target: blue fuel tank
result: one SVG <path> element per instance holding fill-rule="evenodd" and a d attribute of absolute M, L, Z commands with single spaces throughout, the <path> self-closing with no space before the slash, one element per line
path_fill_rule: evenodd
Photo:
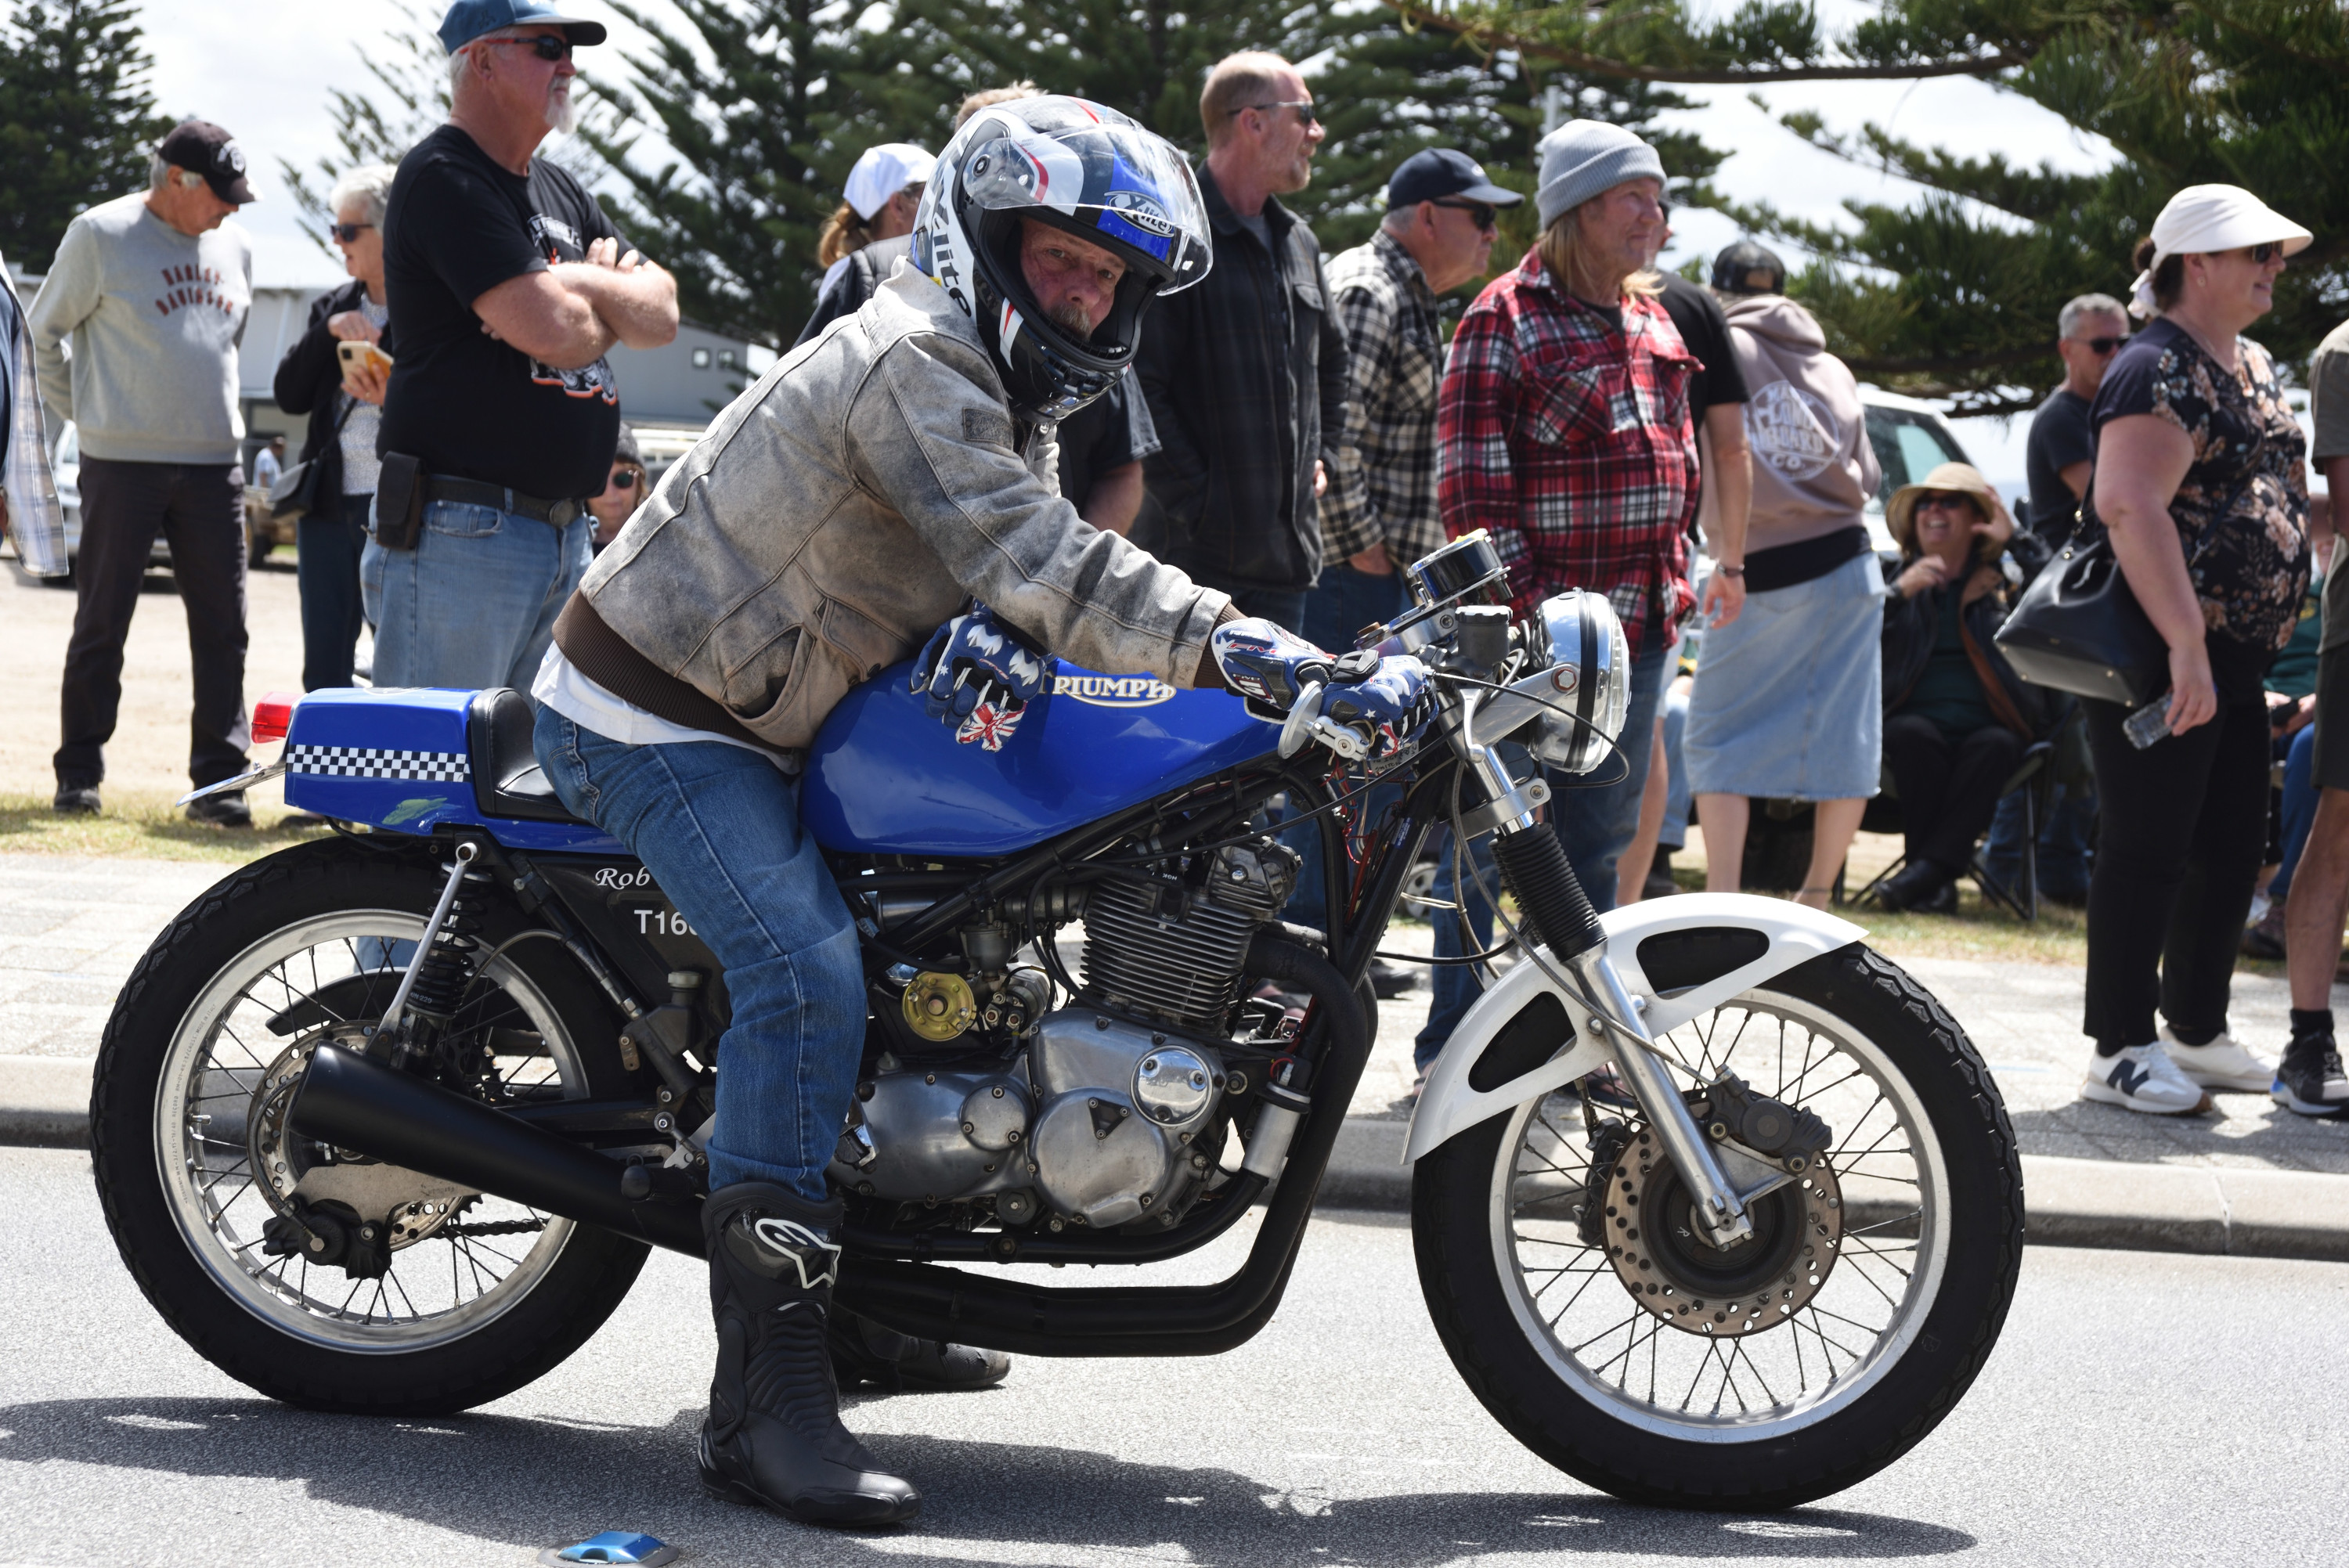
<path fill-rule="evenodd" d="M 909 690 L 910 660 L 856 686 L 828 717 L 811 752 L 802 791 L 802 821 L 821 844 L 833 851 L 971 857 L 1011 854 L 1174 788 L 1275 751 L 1278 728 L 1247 714 L 1240 698 L 1218 690 L 1180 690 L 1150 676 L 1102 676 L 1055 660 L 1051 696 L 1029 708 L 999 750 L 957 739 L 955 730 L 926 715 L 922 696 Z"/>

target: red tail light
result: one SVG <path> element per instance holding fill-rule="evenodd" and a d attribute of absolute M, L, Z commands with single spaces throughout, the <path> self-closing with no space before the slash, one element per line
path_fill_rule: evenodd
<path fill-rule="evenodd" d="M 254 705 L 252 720 L 252 737 L 255 743 L 284 739 L 288 733 L 295 707 L 300 699 L 296 694 L 271 693 L 261 697 Z"/>

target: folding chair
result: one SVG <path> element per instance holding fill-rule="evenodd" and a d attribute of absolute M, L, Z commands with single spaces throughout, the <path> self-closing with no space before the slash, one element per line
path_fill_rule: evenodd
<path fill-rule="evenodd" d="M 2036 841 L 2039 823 L 2047 811 L 2054 781 L 2054 738 L 2029 745 L 1998 793 L 2000 800 L 2021 790 L 2023 801 L 2023 848 L 2020 886 L 2012 886 L 1991 872 L 1983 859 L 1980 841 L 1973 846 L 1966 871 L 1987 899 L 2004 907 L 2026 923 L 2035 923 L 2038 903 L 2036 874 Z M 1863 830 L 1889 834 L 1903 830 L 1897 788 L 1888 764 L 1881 770 L 1879 794 L 1869 802 L 1861 820 Z M 1867 901 L 1908 862 L 1905 851 L 1847 902 L 1857 903 Z"/>

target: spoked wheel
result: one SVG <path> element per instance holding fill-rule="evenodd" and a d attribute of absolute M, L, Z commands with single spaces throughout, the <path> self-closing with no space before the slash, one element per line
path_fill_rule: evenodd
<path fill-rule="evenodd" d="M 1753 1205 L 1754 1238 L 1724 1251 L 1708 1243 L 1675 1171 L 1638 1112 L 1588 1103 L 1574 1086 L 1459 1135 L 1417 1165 L 1413 1225 L 1422 1284 L 1446 1349 L 1479 1398 L 1521 1441 L 1579 1480 L 1632 1501 L 1681 1507 L 1754 1509 L 1790 1506 L 1837 1491 L 1883 1468 L 1924 1437 L 1962 1394 L 1994 1344 L 2012 1295 L 2023 1243 L 2021 1177 L 2012 1131 L 1989 1075 L 1956 1023 L 1896 966 L 1857 944 L 1774 979 L 1670 1033 L 1676 1080 L 1688 1090 L 1732 1071 L 1755 1093 L 1819 1115 L 1833 1131 L 1826 1151 Z"/>
<path fill-rule="evenodd" d="M 256 863 L 212 890 L 158 939 L 127 985 L 105 1035 L 93 1110 L 93 1149 L 105 1210 L 125 1259 L 156 1308 L 209 1360 L 265 1394 L 317 1408 L 424 1414 L 471 1407 L 528 1382 L 574 1350 L 619 1303 L 647 1254 L 641 1243 L 298 1137 L 285 1120 L 308 1057 L 323 1042 L 362 1050 L 392 996 L 443 881 L 432 861 L 331 843 L 300 848 Z M 518 910 L 488 896 L 480 900 L 478 973 L 455 980 L 444 1037 L 470 1092 L 497 1103 L 581 1099 L 624 1088 L 604 1004 L 554 942 L 529 937 Z"/>

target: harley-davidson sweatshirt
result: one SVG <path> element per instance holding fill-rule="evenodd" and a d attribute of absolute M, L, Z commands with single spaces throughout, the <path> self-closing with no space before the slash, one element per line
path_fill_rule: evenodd
<path fill-rule="evenodd" d="M 154 216 L 142 192 L 98 204 L 71 221 L 28 315 L 43 398 L 51 413 L 78 423 L 82 452 L 105 460 L 222 465 L 236 462 L 244 430 L 239 402 L 239 347 L 252 302 L 252 248 L 249 235 L 231 219 L 204 235 L 191 238 Z"/>

